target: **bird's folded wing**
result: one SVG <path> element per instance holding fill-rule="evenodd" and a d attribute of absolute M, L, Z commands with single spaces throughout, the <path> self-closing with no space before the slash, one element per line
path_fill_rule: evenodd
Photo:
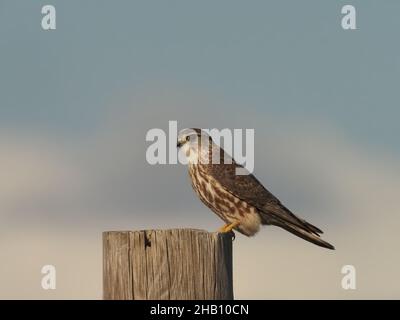
<path fill-rule="evenodd" d="M 207 172 L 223 186 L 226 191 L 255 207 L 264 214 L 266 219 L 270 219 L 272 224 L 276 220 L 283 222 L 287 222 L 305 229 L 317 235 L 323 231 L 296 216 L 288 209 L 271 193 L 251 174 L 245 175 L 237 175 L 236 169 L 239 168 L 244 169 L 243 167 L 232 160 L 232 164 L 225 164 L 222 162 L 219 164 L 211 164 L 206 166 Z"/>

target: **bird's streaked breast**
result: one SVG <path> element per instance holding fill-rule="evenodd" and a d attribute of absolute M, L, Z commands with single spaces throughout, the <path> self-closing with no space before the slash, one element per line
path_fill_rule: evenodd
<path fill-rule="evenodd" d="M 259 229 L 260 223 L 260 217 L 256 208 L 243 201 L 229 192 L 217 181 L 211 176 L 206 173 L 205 166 L 197 164 L 198 165 L 189 165 L 189 174 L 191 178 L 192 186 L 195 191 L 198 195 L 202 202 L 206 205 L 222 219 L 228 224 L 236 221 L 240 221 L 240 224 L 238 228 L 239 231 L 247 235 L 254 235 Z"/>

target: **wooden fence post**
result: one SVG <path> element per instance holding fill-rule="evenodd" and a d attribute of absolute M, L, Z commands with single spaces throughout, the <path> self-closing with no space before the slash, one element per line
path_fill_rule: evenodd
<path fill-rule="evenodd" d="M 232 234 L 212 233 L 200 230 L 188 229 L 174 229 L 170 230 L 124 231 L 115 231 L 103 232 L 103 299 L 153 299 L 157 300 L 166 299 L 210 299 L 233 299 L 232 268 Z"/>

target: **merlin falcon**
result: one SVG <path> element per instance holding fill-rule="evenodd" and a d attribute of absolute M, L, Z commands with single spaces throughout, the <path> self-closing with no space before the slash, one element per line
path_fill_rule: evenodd
<path fill-rule="evenodd" d="M 320 238 L 321 230 L 313 225 L 298 217 L 288 209 L 251 174 L 218 146 L 206 132 L 200 129 L 183 129 L 178 136 L 177 146 L 186 158 L 188 165 L 192 186 L 202 202 L 220 217 L 225 223 L 219 232 L 229 232 L 235 230 L 247 236 L 254 236 L 259 230 L 261 225 L 272 225 L 280 227 L 297 236 L 324 248 L 335 249 L 332 245 Z M 240 169 L 243 174 L 236 174 Z"/>

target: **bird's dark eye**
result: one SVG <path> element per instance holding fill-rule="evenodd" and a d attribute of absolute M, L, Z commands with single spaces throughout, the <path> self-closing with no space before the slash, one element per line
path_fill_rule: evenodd
<path fill-rule="evenodd" d="M 186 136 L 186 141 L 189 141 L 190 140 L 190 136 Z"/>

